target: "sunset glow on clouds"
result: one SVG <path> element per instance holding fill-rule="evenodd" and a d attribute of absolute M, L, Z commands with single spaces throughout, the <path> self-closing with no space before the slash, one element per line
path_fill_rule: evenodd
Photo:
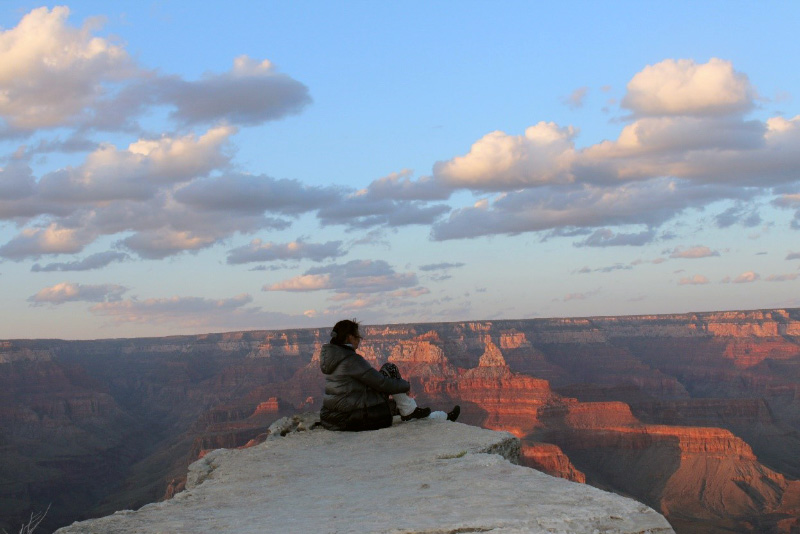
<path fill-rule="evenodd" d="M 688 13 L 634 9 L 629 15 L 642 21 L 635 54 L 608 37 L 608 27 L 551 55 L 524 44 L 535 9 L 524 3 L 508 5 L 506 14 L 486 4 L 455 11 L 455 6 L 370 6 L 376 27 L 360 27 L 348 11 L 323 6 L 313 17 L 292 6 L 277 8 L 270 19 L 232 7 L 226 15 L 187 13 L 182 2 L 148 11 L 131 2 L 113 6 L 88 2 L 69 7 L 3 8 L 0 25 L 0 279 L 5 297 L 0 337 L 92 337 L 177 334 L 221 329 L 325 326 L 352 314 L 370 323 L 674 312 L 782 306 L 798 284 L 800 213 L 800 111 L 792 95 L 799 89 L 773 55 L 783 34 L 771 27 L 771 42 L 745 43 L 721 22 L 714 44 L 702 38 L 706 27 L 686 23 Z M 410 19 L 437 24 L 456 16 L 465 33 L 442 28 L 435 45 Z M 463 37 L 489 17 L 501 28 L 484 48 Z M 682 41 L 651 38 L 658 19 L 685 23 Z M 593 39 L 603 39 L 609 56 L 582 67 L 580 59 Z M 747 14 L 745 23 L 760 31 L 765 22 L 792 18 Z M 401 27 L 412 33 L 401 41 L 385 37 Z M 214 48 L 200 28 L 215 28 Z M 581 4 L 586 21 L 599 15 Z"/>

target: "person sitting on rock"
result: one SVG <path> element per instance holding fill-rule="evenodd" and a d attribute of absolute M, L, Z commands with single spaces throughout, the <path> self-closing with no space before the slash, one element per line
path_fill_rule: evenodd
<path fill-rule="evenodd" d="M 460 413 L 460 406 L 456 404 L 450 412 L 446 413 L 443 411 L 431 411 L 431 407 L 419 408 L 415 400 L 405 393 L 398 393 L 392 395 L 401 416 L 401 420 L 406 421 L 413 419 L 429 418 L 432 419 L 446 419 L 454 422 L 458 417 Z M 395 364 L 388 362 L 380 368 L 380 373 L 390 378 L 402 379 L 399 369 Z"/>
<path fill-rule="evenodd" d="M 330 430 L 358 431 L 371 430 L 389 427 L 392 423 L 392 416 L 388 401 L 388 395 L 406 394 L 410 389 L 410 384 L 402 378 L 395 378 L 382 374 L 371 366 L 365 359 L 356 352 L 362 338 L 359 332 L 359 323 L 353 320 L 343 320 L 336 323 L 331 334 L 331 342 L 322 346 L 320 358 L 320 369 L 326 376 L 325 393 L 319 419 L 323 427 Z"/>

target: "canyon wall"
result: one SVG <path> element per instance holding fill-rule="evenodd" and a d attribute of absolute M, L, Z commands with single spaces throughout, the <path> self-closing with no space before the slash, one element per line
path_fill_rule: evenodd
<path fill-rule="evenodd" d="M 366 326 L 360 352 L 376 366 L 393 360 L 412 383 L 412 391 L 419 404 L 447 410 L 460 403 L 464 422 L 511 432 L 523 441 L 522 463 L 542 471 L 632 496 L 665 514 L 679 532 L 710 532 L 723 529 L 739 532 L 789 532 L 800 527 L 800 461 L 795 451 L 800 450 L 800 309 L 619 317 L 574 318 Z M 328 328 L 92 341 L 23 340 L 0 341 L 0 528 L 13 531 L 24 517 L 52 502 L 48 528 L 169 497 L 182 488 L 188 464 L 215 448 L 245 447 L 261 441 L 270 423 L 283 415 L 320 408 L 324 378 L 318 370 L 319 349 L 329 337 Z"/>

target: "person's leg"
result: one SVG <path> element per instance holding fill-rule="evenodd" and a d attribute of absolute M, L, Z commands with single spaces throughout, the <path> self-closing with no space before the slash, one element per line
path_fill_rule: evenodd
<path fill-rule="evenodd" d="M 410 397 L 404 393 L 400 393 L 392 395 L 396 403 L 399 412 L 401 416 L 406 416 L 412 413 L 417 408 L 417 404 L 414 399 Z"/>
<path fill-rule="evenodd" d="M 431 412 L 428 418 L 433 419 L 443 420 L 456 421 L 460 414 L 460 406 L 456 405 L 450 412 L 446 413 L 442 411 L 437 411 Z"/>
<path fill-rule="evenodd" d="M 427 417 L 430 413 L 430 408 L 419 408 L 415 400 L 404 393 L 392 395 L 402 419 L 405 421 L 412 419 L 422 418 Z M 395 364 L 388 362 L 381 367 L 380 372 L 388 377 L 400 379 L 402 377 L 399 370 Z"/>

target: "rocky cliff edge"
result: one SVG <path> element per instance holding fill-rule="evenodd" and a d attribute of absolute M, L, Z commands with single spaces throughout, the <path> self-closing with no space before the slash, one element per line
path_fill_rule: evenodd
<path fill-rule="evenodd" d="M 103 518 L 76 523 L 58 530 L 57 534 L 96 533 L 233 533 L 242 534 L 267 532 L 384 533 L 441 533 L 462 532 L 525 533 L 673 533 L 665 518 L 641 503 L 582 484 L 566 481 L 516 464 L 520 451 L 519 441 L 510 434 L 447 421 L 419 420 L 401 423 L 379 431 L 356 433 L 331 432 L 315 427 L 317 413 L 281 419 L 271 427 L 268 440 L 256 446 L 239 450 L 217 449 L 190 466 L 186 490 L 167 501 L 147 505 L 137 511 L 122 511 Z"/>

